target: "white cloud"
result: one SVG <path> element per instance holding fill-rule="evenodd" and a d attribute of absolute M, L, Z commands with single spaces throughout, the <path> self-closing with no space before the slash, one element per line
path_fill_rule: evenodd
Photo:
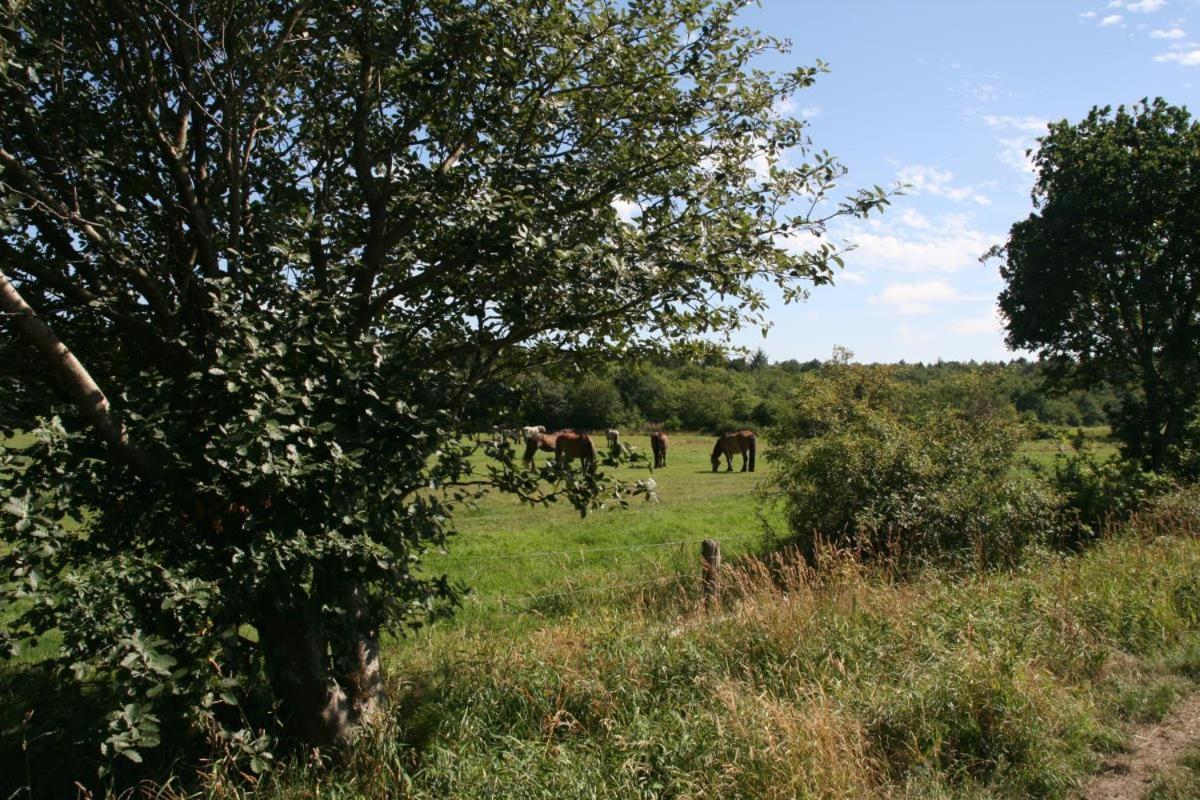
<path fill-rule="evenodd" d="M 620 197 L 616 197 L 611 201 L 611 205 L 616 211 L 619 218 L 625 222 L 632 224 L 635 217 L 641 213 L 641 208 L 637 203 L 626 200 Z"/>
<path fill-rule="evenodd" d="M 1018 117 L 1005 115 L 986 115 L 983 119 L 990 127 L 1012 129 L 1027 133 L 1041 133 L 1045 132 L 1047 124 L 1046 120 L 1035 116 Z"/>
<path fill-rule="evenodd" d="M 1168 29 L 1156 29 L 1150 32 L 1150 38 L 1174 40 L 1185 38 L 1187 33 L 1180 28 L 1177 27 Z"/>
<path fill-rule="evenodd" d="M 931 224 L 928 218 L 919 212 L 910 208 L 905 208 L 899 215 L 899 220 L 909 227 L 921 230 L 926 230 L 930 228 Z"/>
<path fill-rule="evenodd" d="M 823 112 L 821 106 L 816 106 L 798 107 L 792 97 L 785 97 L 776 101 L 773 106 L 773 111 L 776 116 L 794 116 L 804 120 L 818 116 Z"/>
<path fill-rule="evenodd" d="M 869 279 L 866 273 L 859 271 L 846 269 L 834 274 L 835 281 L 840 281 L 860 285 L 867 283 Z"/>
<path fill-rule="evenodd" d="M 996 86 L 990 83 L 984 83 L 973 87 L 970 93 L 980 102 L 988 102 L 995 99 L 998 95 L 998 90 Z"/>
<path fill-rule="evenodd" d="M 908 185 L 910 194 L 925 194 L 944 198 L 957 202 L 969 201 L 982 205 L 991 205 L 991 200 L 971 186 L 951 186 L 954 177 L 954 173 L 933 166 L 916 164 L 901 167 L 897 177 L 900 182 Z"/>
<path fill-rule="evenodd" d="M 990 115 L 984 117 L 984 122 L 998 134 L 996 140 L 1001 147 L 998 157 L 1001 162 L 1024 174 L 1031 174 L 1035 171 L 1032 159 L 1027 153 L 1036 145 L 1035 136 L 1046 132 L 1047 122 L 1034 116 L 1000 116 Z M 1003 133 L 1017 135 L 999 135 Z"/>
<path fill-rule="evenodd" d="M 1200 49 L 1195 49 L 1191 50 L 1183 50 L 1166 53 L 1155 56 L 1155 61 L 1162 62 L 1172 62 L 1186 67 L 1200 66 Z"/>
<path fill-rule="evenodd" d="M 1123 16 L 1119 14 L 1107 15 L 1099 21 L 1098 26 L 1103 27 L 1107 27 L 1115 25 L 1121 22 L 1123 18 Z"/>
<path fill-rule="evenodd" d="M 950 274 L 966 268 L 977 267 L 979 257 L 1001 238 L 973 228 L 970 215 L 948 214 L 930 220 L 916 212 L 912 215 L 901 214 L 898 218 L 886 216 L 866 223 L 856 223 L 838 231 L 856 248 L 846 258 L 856 270 L 881 270 L 906 274 Z M 922 228 L 922 220 L 928 224 Z"/>
<path fill-rule="evenodd" d="M 1027 174 L 1035 174 L 1036 168 L 1032 153 L 1034 142 L 1027 138 L 1015 137 L 1013 138 L 998 138 L 997 140 L 1001 147 L 998 157 L 1001 162 L 1015 170 Z"/>
<path fill-rule="evenodd" d="M 1124 7 L 1127 11 L 1135 13 L 1151 13 L 1160 9 L 1166 5 L 1166 0 L 1138 0 L 1133 2 L 1125 2 Z"/>
<path fill-rule="evenodd" d="M 880 293 L 869 298 L 869 303 L 886 305 L 897 313 L 908 315 L 929 314 L 932 310 L 932 304 L 961 300 L 961 294 L 947 282 L 938 280 L 913 283 L 898 283 L 889 285 Z"/>
<path fill-rule="evenodd" d="M 1003 330 L 1004 324 L 998 308 L 994 308 L 982 316 L 952 321 L 947 326 L 947 330 L 954 334 L 967 336 L 972 335 L 995 334 Z"/>
<path fill-rule="evenodd" d="M 1097 16 L 1096 12 L 1092 11 L 1086 11 L 1088 12 L 1083 12 L 1078 15 L 1084 19 L 1091 19 Z"/>

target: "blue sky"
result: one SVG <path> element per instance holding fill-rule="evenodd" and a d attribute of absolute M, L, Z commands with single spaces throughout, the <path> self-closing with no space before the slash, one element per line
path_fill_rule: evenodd
<path fill-rule="evenodd" d="M 807 302 L 785 306 L 774 294 L 770 316 L 774 326 L 765 341 L 758 332 L 743 332 L 734 341 L 752 348 L 762 346 L 773 360 L 827 358 L 835 344 L 850 348 L 861 362 L 1010 359 L 994 304 L 1001 285 L 997 263 L 980 264 L 977 258 L 993 244 L 1002 244 L 1011 223 L 1030 214 L 1032 176 L 1023 152 L 1053 119 L 1081 120 L 1094 105 L 1130 104 L 1155 95 L 1200 113 L 1200 0 L 839 0 L 817 3 L 794 0 L 767 0 L 744 14 L 745 24 L 793 41 L 791 54 L 769 58 L 763 65 L 781 69 L 822 59 L 832 70 L 781 110 L 809 121 L 814 145 L 837 154 L 851 170 L 845 188 L 902 181 L 913 187 L 881 217 L 836 226 L 835 236 L 858 245 L 834 287 L 816 287 Z"/>

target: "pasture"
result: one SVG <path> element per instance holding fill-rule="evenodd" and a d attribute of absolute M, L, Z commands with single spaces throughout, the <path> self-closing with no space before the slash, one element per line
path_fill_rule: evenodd
<path fill-rule="evenodd" d="M 618 610 L 635 603 L 644 595 L 693 586 L 700 572 L 700 539 L 719 539 L 724 557 L 764 551 L 770 546 L 773 534 L 786 532 L 780 509 L 761 501 L 755 490 L 771 470 L 770 441 L 759 436 L 757 471 L 740 473 L 740 458 L 734 458 L 735 472 L 711 472 L 710 456 L 715 437 L 705 433 L 672 433 L 667 468 L 651 471 L 645 463 L 617 468 L 615 474 L 630 482 L 652 476 L 657 486 L 658 502 L 635 497 L 627 508 L 596 511 L 583 518 L 566 503 L 533 508 L 507 495 L 493 493 L 456 516 L 457 534 L 450 539 L 446 552 L 428 554 L 424 560 L 426 573 L 447 575 L 451 581 L 470 589 L 456 615 L 437 622 L 421 637 L 427 645 L 431 636 L 448 630 L 479 629 L 512 631 L 537 627 L 549 619 L 595 612 L 600 607 Z M 1032 463 L 1048 469 L 1058 456 L 1071 452 L 1063 440 L 1074 432 L 1064 428 L 1059 438 L 1026 440 L 1019 448 L 1017 469 L 1029 470 Z M 1084 429 L 1085 439 L 1101 459 L 1117 452 L 1105 427 Z M 622 441 L 646 453 L 650 449 L 646 433 L 622 432 Z M 538 453 L 539 464 L 553 455 Z M 487 458 L 480 453 L 475 457 L 481 466 Z"/>
<path fill-rule="evenodd" d="M 773 510 L 760 510 L 754 489 L 768 473 L 763 457 L 764 441 L 759 439 L 759 466 L 755 473 L 739 473 L 740 459 L 735 459 L 735 472 L 712 472 L 709 458 L 715 437 L 705 434 L 678 433 L 671 436 L 667 468 L 651 471 L 645 463 L 616 468 L 615 474 L 629 482 L 652 477 L 657 487 L 657 501 L 634 497 L 627 508 L 596 511 L 583 518 L 565 502 L 534 508 L 496 492 L 456 516 L 458 534 L 450 539 L 447 553 L 430 553 L 425 560 L 426 570 L 470 587 L 462 609 L 442 626 L 522 626 L 552 615 L 569 615 L 583 608 L 626 604 L 639 590 L 669 583 L 676 576 L 694 577 L 699 571 L 699 541 L 708 537 L 721 540 L 723 554 L 731 556 L 757 549 L 764 543 L 764 523 L 778 529 L 782 522 Z M 646 434 L 622 432 L 622 441 L 648 453 L 650 440 Z M 539 452 L 538 464 L 553 456 Z"/>
<path fill-rule="evenodd" d="M 903 586 L 850 561 L 818 577 L 799 570 L 774 577 L 733 567 L 728 603 L 706 615 L 698 601 L 699 539 L 717 538 L 728 560 L 769 548 L 783 521 L 754 491 L 771 472 L 771 446 L 760 438 L 756 473 L 710 471 L 711 435 L 673 434 L 667 468 L 620 467 L 621 478 L 656 480 L 659 501 L 636 500 L 626 509 L 580 515 L 564 505 L 530 508 L 505 495 L 492 494 L 456 517 L 459 532 L 442 553 L 428 554 L 425 568 L 471 588 L 458 612 L 384 647 L 398 714 L 350 762 L 328 772 L 292 758 L 254 790 L 215 771 L 196 788 L 203 796 L 289 798 L 388 796 L 434 797 L 659 796 L 670 789 L 693 797 L 877 796 L 1065 797 L 1102 755 L 1125 747 L 1128 724 L 1161 718 L 1200 673 L 1194 596 L 1200 558 L 1194 538 L 1145 535 L 1114 540 L 1079 558 L 1048 555 L 1015 574 L 957 575 L 935 571 Z M 1052 440 L 1029 440 L 1020 449 L 1035 462 L 1050 463 L 1059 446 Z M 54 781 L 33 778 L 34 796 L 46 796 Z M 53 755 L 49 740 L 38 745 L 34 763 Z M 647 436 L 627 434 L 624 441 L 645 449 Z M 181 788 L 171 797 L 198 796 Z"/>
<path fill-rule="evenodd" d="M 735 458 L 735 472 L 711 472 L 710 455 L 715 437 L 707 433 L 672 433 L 667 468 L 652 471 L 645 462 L 616 468 L 615 474 L 629 482 L 652 477 L 656 484 L 657 501 L 634 498 L 628 507 L 596 511 L 583 518 L 566 503 L 532 507 L 495 491 L 455 516 L 458 533 L 450 539 L 444 552 L 429 552 L 422 561 L 424 573 L 443 574 L 466 591 L 461 608 L 432 624 L 417 638 L 426 646 L 432 638 L 452 631 L 479 630 L 513 632 L 535 628 L 554 618 L 568 618 L 605 608 L 620 611 L 648 593 L 669 593 L 681 586 L 692 588 L 700 571 L 700 539 L 719 539 L 725 558 L 762 551 L 771 544 L 771 533 L 785 530 L 779 510 L 760 501 L 755 490 L 771 470 L 770 441 L 759 437 L 758 467 L 755 473 L 739 473 L 740 459 Z M 1058 438 L 1025 440 L 1017 455 L 1045 468 L 1071 449 Z M 1102 459 L 1116 452 L 1105 427 L 1084 429 L 1090 445 Z M 57 645 L 52 635 L 22 654 L 22 660 L 38 661 Z M 649 454 L 649 437 L 642 432 L 623 431 L 621 441 Z M 16 437 L 5 444 L 19 449 L 28 437 Z M 488 460 L 481 451 L 474 458 L 480 467 Z M 12 616 L 12 609 L 0 611 L 0 620 Z M 538 453 L 539 465 L 553 454 Z"/>

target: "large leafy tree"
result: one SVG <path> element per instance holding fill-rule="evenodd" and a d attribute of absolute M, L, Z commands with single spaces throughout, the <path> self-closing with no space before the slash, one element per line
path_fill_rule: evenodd
<path fill-rule="evenodd" d="M 1186 432 L 1200 396 L 1200 129 L 1186 110 L 1158 99 L 1128 108 L 1095 108 L 1077 125 L 1064 120 L 1050 125 L 1033 158 L 1038 177 L 1033 192 L 1035 212 L 1011 228 L 1000 273 L 1006 282 L 999 304 L 1008 321 L 1008 343 L 1014 347 L 1035 349 L 1058 366 L 1055 376 L 1068 382 L 1094 384 L 1105 380 L 1131 389 L 1118 427 L 1131 453 L 1158 468 L 1167 467 L 1188 442 Z"/>
<path fill-rule="evenodd" d="M 864 214 L 888 201 L 877 188 L 838 201 L 829 195 L 845 171 L 832 157 L 809 149 L 801 123 L 775 114 L 777 100 L 812 82 L 815 67 L 775 76 L 752 68 L 757 56 L 782 44 L 734 25 L 743 0 L 439 0 L 63 3 L 7 2 L 0 20 L 0 300 L 3 306 L 3 417 L 33 442 L 2 454 L 4 603 L 21 596 L 24 612 L 2 635 L 8 648 L 55 628 L 61 632 L 60 663 L 117 688 L 107 746 L 135 757 L 166 717 L 217 733 L 239 728 L 256 676 L 263 673 L 293 729 L 315 745 L 339 740 L 379 707 L 379 632 L 414 625 L 452 588 L 418 568 L 421 551 L 444 540 L 456 501 L 490 486 L 534 500 L 562 492 L 583 511 L 622 490 L 601 476 L 548 467 L 539 475 L 518 470 L 506 445 L 490 445 L 491 467 L 472 469 L 462 421 L 478 387 L 555 362 L 603 359 L 632 348 L 651 350 L 761 321 L 763 281 L 776 282 L 791 298 L 831 276 L 834 247 L 783 247 L 841 214 Z"/>

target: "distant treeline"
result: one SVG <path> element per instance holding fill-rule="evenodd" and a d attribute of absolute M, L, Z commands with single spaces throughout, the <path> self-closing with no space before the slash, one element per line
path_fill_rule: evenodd
<path fill-rule="evenodd" d="M 473 421 L 481 430 L 496 424 L 543 424 L 551 428 L 572 427 L 591 429 L 660 425 L 669 430 L 693 430 L 713 432 L 741 427 L 770 427 L 781 420 L 805 374 L 825 370 L 828 362 L 788 360 L 772 364 L 761 350 L 748 357 L 730 359 L 712 356 L 699 361 L 646 360 L 629 362 L 573 375 L 538 374 L 510 383 L 490 385 L 479 395 L 480 407 L 509 407 L 504 419 L 478 413 Z M 1045 385 L 1046 365 L 1018 358 L 1009 362 L 941 361 L 929 364 L 900 362 L 892 367 L 895 379 L 923 386 L 975 372 L 994 382 L 997 393 L 1007 396 L 1024 420 L 1052 425 L 1088 426 L 1109 424 L 1118 402 L 1118 394 L 1109 387 L 1055 393 Z"/>

